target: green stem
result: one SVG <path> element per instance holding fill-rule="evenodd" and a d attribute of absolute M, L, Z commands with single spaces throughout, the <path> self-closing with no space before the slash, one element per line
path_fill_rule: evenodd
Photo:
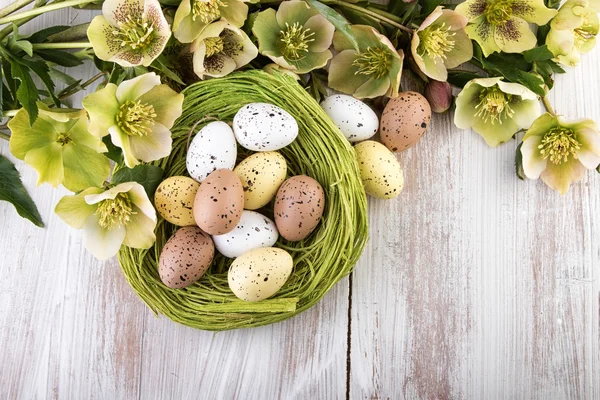
<path fill-rule="evenodd" d="M 91 48 L 92 44 L 89 42 L 69 42 L 67 43 L 46 43 L 32 44 L 33 50 L 56 49 L 82 49 Z"/>
<path fill-rule="evenodd" d="M 10 140 L 10 135 L 6 134 L 2 132 L 0 132 L 0 138 L 4 139 L 8 141 Z"/>
<path fill-rule="evenodd" d="M 17 113 L 20 110 L 5 110 L 7 111 L 3 111 L 2 114 L 3 117 L 14 117 Z"/>
<path fill-rule="evenodd" d="M 10 15 L 0 19 L 0 24 L 5 24 L 16 21 L 39 15 L 44 13 L 78 5 L 83 4 L 89 3 L 91 0 L 66 0 L 68 1 L 59 2 L 48 5 L 43 6 L 26 11 Z"/>
<path fill-rule="evenodd" d="M 552 116 L 556 116 L 556 114 L 549 100 L 546 96 L 544 96 L 540 99 L 542 99 L 542 102 L 547 112 L 551 114 Z"/>
<path fill-rule="evenodd" d="M 0 10 L 0 18 L 4 17 L 22 8 L 35 1 L 36 0 L 18 0 L 14 2 L 5 7 Z"/>
<path fill-rule="evenodd" d="M 12 25 L 9 25 L 0 31 L 0 41 L 13 32 L 13 28 Z M 37 14 L 36 16 L 32 16 L 18 21 L 14 23 L 17 27 L 21 26 L 37 17 Z M 33 8 L 38 7 L 45 5 L 47 1 L 45 0 L 37 0 Z"/>
<path fill-rule="evenodd" d="M 81 84 L 79 88 L 70 91 L 59 96 L 59 99 L 62 100 L 71 96 L 80 91 L 85 89 L 96 81 L 102 77 L 106 75 L 106 73 L 104 72 L 100 72 Z"/>
<path fill-rule="evenodd" d="M 388 16 L 382 15 L 382 13 L 386 13 L 380 10 L 364 8 L 344 1 L 338 0 L 323 0 L 322 2 L 326 4 L 330 4 L 349 9 L 359 12 L 372 17 L 380 21 L 388 24 L 401 30 L 411 34 L 413 33 L 413 30 L 403 25 L 398 22 L 393 20 Z"/>

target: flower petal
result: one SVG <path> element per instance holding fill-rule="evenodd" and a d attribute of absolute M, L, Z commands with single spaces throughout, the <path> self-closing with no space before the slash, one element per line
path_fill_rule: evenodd
<path fill-rule="evenodd" d="M 214 78 L 226 76 L 235 70 L 237 66 L 234 60 L 230 57 L 223 55 L 215 55 L 204 59 L 204 74 Z"/>
<path fill-rule="evenodd" d="M 351 94 L 370 79 L 367 75 L 359 74 L 356 66 L 352 64 L 357 56 L 355 50 L 344 50 L 335 56 L 331 61 L 329 69 L 328 82 L 329 87 L 347 94 Z"/>
<path fill-rule="evenodd" d="M 420 64 L 422 72 L 432 79 L 439 81 L 446 81 L 448 76 L 446 67 L 442 58 L 437 57 L 434 59 L 423 54 L 422 59 L 422 68 Z"/>
<path fill-rule="evenodd" d="M 100 193 L 94 193 L 84 196 L 86 203 L 91 205 L 99 203 L 104 200 L 110 199 L 114 199 L 121 193 L 128 193 L 134 186 L 139 184 L 135 182 L 125 182 L 115 186 L 108 190 L 104 191 Z"/>
<path fill-rule="evenodd" d="M 444 24 L 449 27 L 449 31 L 458 31 L 463 29 L 468 24 L 468 19 L 463 15 L 455 11 L 444 9 L 441 15 L 435 23 Z"/>
<path fill-rule="evenodd" d="M 523 168 L 526 176 L 530 179 L 538 179 L 540 175 L 546 167 L 548 160 L 543 158 L 538 147 L 541 144 L 543 137 L 539 136 L 532 136 L 523 142 L 521 148 L 522 160 Z"/>
<path fill-rule="evenodd" d="M 125 163 L 128 168 L 132 168 L 139 164 L 139 161 L 134 154 L 132 148 L 130 141 L 130 137 L 119 128 L 116 125 L 109 128 L 109 132 L 111 136 L 111 140 L 114 145 L 122 149 Z"/>
<path fill-rule="evenodd" d="M 520 18 L 513 17 L 501 25 L 496 26 L 494 37 L 496 43 L 501 50 L 507 53 L 519 53 L 534 48 L 537 43 L 537 38 L 530 28 L 528 23 L 524 20 Z"/>
<path fill-rule="evenodd" d="M 125 238 L 126 230 L 123 226 L 120 226 L 110 230 L 103 228 L 99 223 L 99 216 L 93 214 L 89 217 L 87 219 L 84 225 L 83 244 L 86 249 L 99 260 L 105 260 L 117 254 Z"/>
<path fill-rule="evenodd" d="M 176 92 L 167 85 L 162 84 L 154 87 L 139 98 L 141 103 L 152 105 L 156 114 L 155 121 L 160 123 L 170 129 L 173 125 L 175 120 L 181 116 L 182 112 L 182 104 L 184 99 L 184 95 Z"/>
<path fill-rule="evenodd" d="M 61 145 L 55 142 L 46 146 L 34 149 L 28 151 L 24 158 L 25 163 L 33 167 L 38 173 L 38 178 L 37 185 L 47 182 L 54 187 L 56 187 L 63 182 L 64 176 L 62 149 Z"/>
<path fill-rule="evenodd" d="M 475 79 L 468 82 L 463 89 L 458 95 L 456 99 L 456 109 L 454 115 L 454 124 L 460 129 L 468 129 L 472 127 L 475 119 L 475 115 L 477 111 L 474 106 L 481 90 L 481 85 L 478 83 L 479 79 Z"/>
<path fill-rule="evenodd" d="M 443 15 L 444 11 L 442 6 L 437 6 L 424 20 L 419 27 L 417 31 L 417 32 L 425 30 L 426 28 L 430 26 L 434 23 L 438 22 L 438 19 Z M 461 14 L 455 13 L 458 15 L 466 19 L 465 17 L 460 15 Z M 441 21 L 438 23 L 441 24 Z M 451 10 L 446 10 L 449 11 Z"/>
<path fill-rule="evenodd" d="M 132 79 L 124 81 L 119 85 L 116 91 L 116 96 L 119 103 L 122 104 L 128 101 L 134 101 L 153 88 L 158 85 L 160 85 L 160 76 L 153 72 L 144 74 Z"/>
<path fill-rule="evenodd" d="M 88 113 L 90 121 L 88 128 L 90 133 L 98 137 L 103 137 L 109 134 L 109 128 L 117 124 L 116 117 L 119 111 L 119 103 L 116 96 L 117 86 L 109 82 L 105 87 L 95 92 L 88 95 L 82 100 L 82 104 Z"/>
<path fill-rule="evenodd" d="M 306 24 L 307 20 L 318 13 L 315 9 L 311 8 L 305 1 L 283 1 L 279 6 L 276 14 L 276 18 L 279 26 L 282 28 L 286 27 L 286 23 L 290 25 L 290 26 L 297 22 L 301 25 Z"/>
<path fill-rule="evenodd" d="M 530 23 L 536 24 L 540 26 L 546 24 L 557 15 L 558 11 L 554 9 L 550 9 L 546 7 L 543 0 L 512 0 L 512 11 L 513 15 L 521 18 Z"/>
<path fill-rule="evenodd" d="M 127 23 L 129 18 L 137 18 L 141 17 L 144 11 L 144 6 L 145 0 L 104 0 L 102 7 L 102 12 L 107 21 L 113 26 L 117 27 L 121 23 Z"/>
<path fill-rule="evenodd" d="M 153 205 L 149 199 L 147 194 L 143 186 L 136 182 L 132 182 L 132 183 L 128 191 L 128 196 L 132 203 L 144 213 L 146 217 L 150 218 L 152 221 L 156 222 L 157 218 L 155 209 Z"/>
<path fill-rule="evenodd" d="M 570 161 L 558 165 L 553 163 L 548 163 L 546 169 L 541 173 L 540 177 L 548 186 L 562 194 L 565 194 L 568 190 L 571 183 L 580 181 L 583 177 L 585 175 L 586 169 L 578 160 L 571 159 Z"/>
<path fill-rule="evenodd" d="M 597 129 L 587 127 L 576 130 L 576 139 L 581 143 L 581 148 L 577 153 L 580 160 L 585 167 L 589 169 L 595 169 L 600 163 L 600 134 Z"/>
<path fill-rule="evenodd" d="M 235 62 L 238 69 L 239 68 L 246 65 L 255 58 L 256 58 L 258 54 L 258 50 L 252 41 L 242 30 L 240 30 L 241 38 L 241 44 L 242 48 L 241 51 L 237 51 L 229 55 Z"/>
<path fill-rule="evenodd" d="M 469 0 L 459 3 L 454 11 L 466 17 L 469 22 L 473 22 L 479 18 L 486 9 L 488 5 L 488 0 Z"/>
<path fill-rule="evenodd" d="M 63 147 L 64 180 L 63 185 L 70 191 L 76 192 L 92 186 L 101 187 L 110 174 L 110 163 L 108 158 L 86 146 L 79 145 L 72 143 Z"/>
<path fill-rule="evenodd" d="M 511 106 L 514 112 L 513 121 L 518 125 L 520 129 L 528 129 L 532 124 L 541 114 L 541 108 L 539 103 L 537 99 L 533 100 L 523 100 L 517 103 L 512 104 Z"/>
<path fill-rule="evenodd" d="M 72 140 L 74 144 L 81 146 L 85 146 L 93 150 L 98 153 L 106 152 L 108 151 L 106 146 L 99 137 L 90 134 L 89 129 L 89 125 L 87 115 L 86 116 L 73 121 L 74 123 L 71 127 L 66 134 Z"/>
<path fill-rule="evenodd" d="M 55 208 L 55 213 L 68 225 L 75 229 L 81 229 L 84 225 L 86 219 L 96 211 L 97 206 L 87 204 L 85 200 L 86 195 L 102 193 L 103 189 L 95 187 L 90 187 L 76 195 L 68 195 L 61 198 Z"/>
<path fill-rule="evenodd" d="M 377 79 L 372 78 L 367 81 L 356 90 L 353 95 L 358 99 L 379 97 L 385 95 L 388 90 L 390 86 L 390 79 L 386 76 Z"/>
<path fill-rule="evenodd" d="M 120 44 L 121 42 L 113 33 L 115 29 L 104 16 L 100 15 L 93 18 L 88 28 L 87 33 L 88 38 L 92 45 L 95 55 L 102 60 L 107 61 L 113 58 L 121 49 Z"/>
<path fill-rule="evenodd" d="M 455 43 L 453 50 L 446 54 L 446 59 L 443 61 L 447 69 L 455 68 L 464 63 L 469 61 L 473 56 L 473 45 L 471 41 L 464 30 L 459 30 L 454 32 L 454 36 L 453 39 Z"/>
<path fill-rule="evenodd" d="M 335 30 L 334 26 L 321 15 L 317 14 L 307 20 L 303 27 L 311 32 L 315 33 L 312 39 L 315 39 L 307 45 L 309 52 L 323 52 L 329 49 L 331 46 Z"/>
<path fill-rule="evenodd" d="M 315 69 L 321 68 L 325 66 L 332 57 L 332 53 L 328 50 L 321 52 L 310 52 L 306 54 L 306 56 L 301 59 L 296 61 L 292 61 L 291 64 L 295 66 L 294 72 L 301 74 L 309 72 Z"/>
<path fill-rule="evenodd" d="M 531 126 L 527 131 L 523 139 L 524 141 L 533 136 L 539 136 L 543 137 L 547 132 L 553 128 L 558 126 L 558 119 L 549 113 L 544 113 L 533 122 Z"/>
<path fill-rule="evenodd" d="M 138 249 L 147 249 L 151 247 L 157 239 L 154 233 L 156 222 L 149 218 L 136 207 L 132 209 L 134 213 L 130 216 L 130 220 L 125 227 L 126 233 L 123 243 L 126 246 Z"/>
<path fill-rule="evenodd" d="M 484 138 L 489 147 L 495 147 L 504 142 L 510 140 L 515 133 L 519 130 L 519 126 L 511 119 L 504 120 L 502 124 L 498 123 L 491 124 L 489 121 L 486 122 L 479 118 L 475 118 L 472 128 L 477 133 Z"/>
<path fill-rule="evenodd" d="M 232 25 L 239 28 L 243 26 L 247 18 L 248 12 L 248 6 L 241 1 L 232 0 L 227 2 L 227 7 L 220 7 L 221 17 L 226 20 Z"/>
<path fill-rule="evenodd" d="M 495 34 L 496 27 L 488 23 L 485 17 L 481 17 L 465 27 L 465 31 L 469 38 L 476 41 L 480 46 L 485 57 L 486 57 L 495 52 L 499 52 L 500 48 L 496 42 L 494 32 Z"/>
<path fill-rule="evenodd" d="M 178 41 L 182 43 L 191 43 L 201 34 L 202 30 L 206 25 L 199 17 L 194 21 L 191 14 L 191 2 L 195 0 L 183 0 L 179 5 L 174 16 L 173 29 L 173 34 Z"/>
<path fill-rule="evenodd" d="M 275 56 L 282 56 L 278 46 L 279 40 L 279 33 L 281 29 L 276 18 L 276 10 L 269 8 L 264 11 L 260 12 L 256 18 L 252 28 L 252 33 L 257 37 L 259 45 L 259 51 L 262 55 L 266 52 L 270 52 Z"/>
<path fill-rule="evenodd" d="M 8 123 L 8 127 L 11 131 L 10 145 L 10 150 L 13 155 L 19 159 L 24 159 L 28 151 L 35 149 L 44 147 L 49 145 L 57 140 L 58 134 L 55 129 L 49 118 L 40 116 L 36 120 L 32 126 L 30 126 L 28 113 L 25 109 L 21 109 L 17 113 Z"/>
<path fill-rule="evenodd" d="M 146 162 L 154 161 L 160 159 L 169 155 L 171 151 L 172 143 L 171 133 L 168 128 L 157 122 L 152 126 L 152 132 L 143 137 L 135 136 L 130 137 L 131 148 L 136 158 Z"/>

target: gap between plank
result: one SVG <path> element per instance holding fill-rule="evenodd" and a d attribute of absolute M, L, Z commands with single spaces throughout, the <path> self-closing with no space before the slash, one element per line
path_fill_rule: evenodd
<path fill-rule="evenodd" d="M 349 276 L 349 291 L 348 298 L 349 302 L 348 309 L 347 339 L 347 349 L 346 372 L 346 377 L 347 381 L 346 386 L 346 400 L 350 400 L 350 392 L 351 360 L 351 337 L 352 333 L 351 329 L 352 307 L 352 283 L 353 271 Z"/>

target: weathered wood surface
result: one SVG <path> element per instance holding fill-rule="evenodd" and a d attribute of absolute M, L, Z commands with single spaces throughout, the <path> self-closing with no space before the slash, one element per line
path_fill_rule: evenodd
<path fill-rule="evenodd" d="M 351 279 L 342 281 L 317 307 L 290 321 L 263 328 L 214 334 L 193 330 L 153 316 L 130 290 L 115 260 L 100 264 L 81 247 L 81 236 L 53 215 L 53 208 L 65 191 L 36 185 L 36 173 L 22 163 L 16 164 L 48 227 L 42 230 L 17 217 L 11 206 L 0 202 L 0 399 L 82 398 L 99 399 L 287 398 L 528 399 L 600 399 L 600 280 L 600 175 L 591 173 L 565 196 L 556 195 L 539 182 L 520 182 L 512 170 L 515 141 L 491 150 L 475 134 L 455 129 L 449 116 L 437 116 L 422 143 L 399 156 L 406 173 L 406 189 L 397 201 L 370 201 L 371 240 Z M 584 64 L 559 79 L 552 96 L 557 110 L 571 118 L 586 116 L 600 121 L 600 50 L 584 57 Z M 89 21 L 90 11 L 67 10 L 37 19 L 33 27 Z M 77 72 L 89 78 L 94 70 L 88 66 Z M 7 144 L 1 142 L 0 153 L 10 157 Z"/>

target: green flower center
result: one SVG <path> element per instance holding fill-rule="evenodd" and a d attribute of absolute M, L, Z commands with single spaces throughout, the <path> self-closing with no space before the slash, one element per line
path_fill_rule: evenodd
<path fill-rule="evenodd" d="M 223 8 L 228 6 L 220 0 L 210 0 L 206 1 L 198 0 L 192 0 L 192 20 L 195 21 L 198 19 L 204 23 L 209 23 L 219 18 L 220 18 L 221 14 L 219 8 L 223 7 Z"/>
<path fill-rule="evenodd" d="M 125 17 L 123 21 L 118 21 L 118 29 L 113 31 L 112 33 L 117 41 L 120 41 L 120 46 L 125 47 L 129 46 L 131 49 L 144 48 L 148 46 L 152 42 L 153 38 L 152 34 L 154 30 L 152 23 L 149 23 L 145 18 L 139 17 L 137 18 Z"/>
<path fill-rule="evenodd" d="M 286 21 L 286 29 L 281 31 L 280 32 L 280 40 L 283 44 L 283 48 L 282 52 L 285 58 L 292 60 L 299 60 L 305 56 L 308 51 L 309 43 L 315 40 L 313 37 L 316 32 L 310 32 L 310 28 L 304 29 L 302 25 L 297 22 L 290 26 Z"/>
<path fill-rule="evenodd" d="M 375 78 L 379 79 L 388 73 L 391 60 L 391 56 L 388 51 L 382 48 L 374 48 L 368 47 L 365 52 L 359 53 L 357 58 L 353 61 L 352 65 L 358 68 L 356 74 L 369 75 L 374 75 Z"/>
<path fill-rule="evenodd" d="M 453 39 L 455 32 L 449 31 L 450 27 L 447 27 L 444 22 L 443 24 L 436 26 L 430 26 L 419 33 L 420 42 L 419 49 L 419 54 L 427 54 L 429 57 L 434 58 L 438 57 L 444 59 L 446 58 L 446 54 L 450 52 L 454 49 L 455 43 Z"/>
<path fill-rule="evenodd" d="M 96 210 L 95 215 L 99 216 L 99 223 L 102 228 L 110 230 L 120 226 L 126 226 L 130 221 L 132 213 L 133 214 L 131 202 L 128 196 L 124 193 L 120 193 L 113 199 L 107 199 L 100 202 Z"/>
<path fill-rule="evenodd" d="M 72 142 L 72 140 L 69 133 L 59 133 L 58 137 L 56 141 L 58 143 L 62 146 L 64 146 Z"/>
<path fill-rule="evenodd" d="M 475 116 L 481 118 L 485 122 L 490 121 L 492 125 L 497 122 L 502 125 L 503 120 L 512 118 L 515 112 L 510 106 L 513 96 L 503 92 L 496 86 L 488 88 L 484 88 L 481 92 L 478 99 L 478 103 L 475 107 L 476 111 Z"/>
<path fill-rule="evenodd" d="M 117 124 L 122 131 L 131 136 L 146 136 L 151 132 L 154 121 L 157 115 L 153 106 L 148 104 L 142 104 L 140 100 L 135 101 L 127 101 L 120 106 L 119 111 L 116 117 Z"/>
<path fill-rule="evenodd" d="M 508 21 L 512 17 L 513 11 L 513 0 L 499 0 L 497 1 L 488 1 L 486 9 L 484 13 L 487 22 L 493 25 L 501 25 Z"/>
<path fill-rule="evenodd" d="M 211 37 L 206 39 L 205 38 L 204 43 L 206 47 L 206 57 L 210 57 L 214 55 L 222 52 L 224 48 L 224 43 L 222 38 L 220 37 Z"/>
<path fill-rule="evenodd" d="M 590 40 L 596 37 L 596 30 L 594 26 L 588 22 L 587 17 L 580 27 L 576 28 L 573 32 L 577 47 L 580 47 Z"/>
<path fill-rule="evenodd" d="M 575 139 L 573 130 L 561 127 L 556 127 L 547 132 L 544 136 L 541 143 L 537 148 L 540 149 L 540 153 L 544 159 L 550 159 L 551 162 L 558 165 L 568 161 L 569 156 L 573 156 L 574 159 L 578 159 L 577 152 L 581 148 L 581 144 Z"/>

